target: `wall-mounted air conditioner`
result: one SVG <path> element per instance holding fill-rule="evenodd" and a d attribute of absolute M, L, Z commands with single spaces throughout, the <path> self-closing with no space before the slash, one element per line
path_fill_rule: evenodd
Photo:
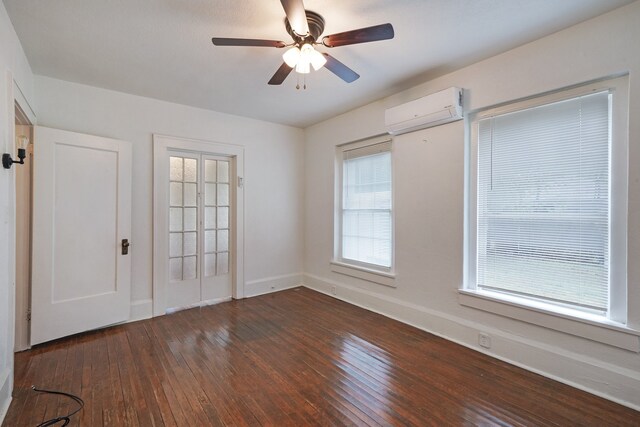
<path fill-rule="evenodd" d="M 397 135 L 446 123 L 462 119 L 463 118 L 462 105 L 462 89 L 451 87 L 451 88 L 420 98 L 398 106 L 390 108 L 385 111 L 385 123 L 388 133 L 392 135 Z"/>

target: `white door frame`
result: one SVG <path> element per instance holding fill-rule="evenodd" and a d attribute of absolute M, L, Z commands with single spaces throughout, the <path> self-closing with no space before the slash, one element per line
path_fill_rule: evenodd
<path fill-rule="evenodd" d="M 153 254 L 153 316 L 165 315 L 167 309 L 166 292 L 166 287 L 168 283 L 168 202 L 168 151 L 173 150 L 207 154 L 209 155 L 231 157 L 234 161 L 236 182 L 230 183 L 235 186 L 235 197 L 232 218 L 232 239 L 235 250 L 231 256 L 232 270 L 232 298 L 237 299 L 243 299 L 245 294 L 244 271 L 244 189 L 242 183 L 244 175 L 244 147 L 238 145 L 153 134 L 154 165 Z"/>
<path fill-rule="evenodd" d="M 13 259 L 7 260 L 14 269 L 12 280 L 15 284 L 15 306 L 14 310 L 15 332 L 13 346 L 8 350 L 13 351 L 21 351 L 30 348 L 29 337 L 29 329 L 28 313 L 30 305 L 30 265 L 31 253 L 25 253 L 17 254 L 17 241 L 26 242 L 26 249 L 29 250 L 31 243 L 30 226 L 26 229 L 16 229 L 18 215 L 30 217 L 31 212 L 18 212 L 15 204 L 15 209 L 13 213 L 12 224 L 10 228 L 15 233 L 9 244 L 15 249 Z M 37 118 L 30 104 L 12 75 L 8 72 L 8 107 L 9 111 L 8 136 L 7 141 L 13 145 L 5 152 L 11 153 L 13 158 L 16 158 L 15 147 L 15 106 L 17 105 L 23 114 L 22 121 L 29 122 L 29 126 L 37 126 Z M 9 195 L 17 204 L 17 183 L 16 174 L 25 171 L 17 170 L 13 176 L 13 195 Z M 30 153 L 33 141 L 30 141 L 25 162 L 31 162 L 32 158 Z M 24 166 L 16 165 L 11 169 L 25 167 L 32 168 L 31 164 Z M 20 267 L 27 267 L 21 272 L 17 272 Z M 27 256 L 27 260 L 17 258 Z"/>

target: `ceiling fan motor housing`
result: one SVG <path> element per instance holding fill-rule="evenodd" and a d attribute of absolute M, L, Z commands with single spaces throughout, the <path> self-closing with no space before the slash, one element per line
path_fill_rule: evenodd
<path fill-rule="evenodd" d="M 309 35 L 299 35 L 294 32 L 287 18 L 284 19 L 286 30 L 297 44 L 311 43 L 315 43 L 323 32 L 325 24 L 324 18 L 319 14 L 313 11 L 305 10 L 309 31 Z"/>

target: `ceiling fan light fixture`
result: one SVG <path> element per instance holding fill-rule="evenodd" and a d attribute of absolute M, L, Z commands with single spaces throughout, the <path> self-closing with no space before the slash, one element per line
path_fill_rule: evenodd
<path fill-rule="evenodd" d="M 294 46 L 283 54 L 283 59 L 286 64 L 290 67 L 293 68 L 297 65 L 301 55 L 301 52 L 299 48 Z"/>
<path fill-rule="evenodd" d="M 313 48 L 312 44 L 304 43 L 299 49 L 295 47 L 286 52 L 283 56 L 284 61 L 292 68 L 295 68 L 296 72 L 303 74 L 306 74 L 310 72 L 311 66 L 316 71 L 323 67 L 327 61 L 324 55 Z"/>
<path fill-rule="evenodd" d="M 288 66 L 295 69 L 297 73 L 305 74 L 309 73 L 311 66 L 317 71 L 326 63 L 326 58 L 319 52 L 315 50 L 311 44 L 306 43 L 299 48 L 295 46 L 288 50 L 283 55 L 283 59 Z"/>

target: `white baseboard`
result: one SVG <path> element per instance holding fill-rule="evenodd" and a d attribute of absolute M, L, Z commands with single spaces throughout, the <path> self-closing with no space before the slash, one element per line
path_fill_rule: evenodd
<path fill-rule="evenodd" d="M 302 273 L 289 274 L 271 277 L 245 282 L 245 297 L 252 297 L 293 288 L 302 286 Z M 153 299 L 136 300 L 131 303 L 131 315 L 128 323 L 153 317 Z M 231 300 L 231 298 L 225 298 L 199 302 L 188 306 L 172 309 L 171 312 L 197 307 L 215 304 Z"/>
<path fill-rule="evenodd" d="M 8 366 L 4 371 L 0 373 L 0 425 L 2 424 L 9 408 L 12 398 L 12 371 Z"/>
<path fill-rule="evenodd" d="M 140 300 L 132 301 L 131 306 L 130 318 L 128 322 L 132 322 L 147 319 L 153 317 L 153 303 L 152 299 L 146 299 Z"/>
<path fill-rule="evenodd" d="M 245 283 L 245 297 L 251 297 L 261 295 L 302 286 L 302 273 L 295 273 L 292 274 L 277 276 L 251 281 Z"/>
<path fill-rule="evenodd" d="M 586 356 L 514 335 L 507 332 L 478 325 L 468 320 L 430 309 L 373 292 L 357 288 L 306 273 L 303 277 L 304 286 L 352 304 L 397 320 L 459 344 L 536 373 L 640 411 L 640 372 L 613 366 Z M 479 346 L 477 341 L 479 332 L 491 334 L 492 346 L 490 351 Z"/>

